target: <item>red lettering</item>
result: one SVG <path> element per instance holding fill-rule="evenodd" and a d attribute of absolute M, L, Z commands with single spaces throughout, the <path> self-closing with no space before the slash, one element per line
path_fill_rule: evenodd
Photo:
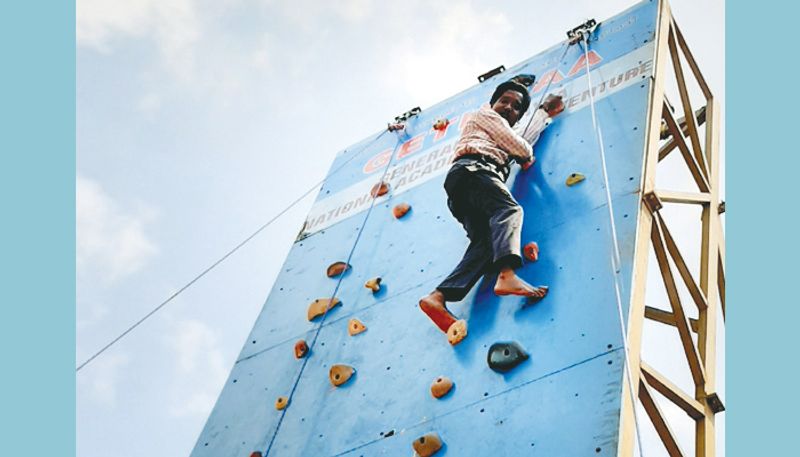
<path fill-rule="evenodd" d="M 367 162 L 363 168 L 363 172 L 366 174 L 372 173 L 382 167 L 386 165 L 389 161 L 391 157 L 392 153 L 392 149 L 387 149 L 374 156 Z"/>
<path fill-rule="evenodd" d="M 407 141 L 401 146 L 397 156 L 397 160 L 400 160 L 420 150 L 423 144 L 424 140 L 425 134 L 420 134 Z"/>
<path fill-rule="evenodd" d="M 586 67 L 586 54 L 580 56 L 571 69 L 568 74 L 568 78 L 576 74 Z M 588 62 L 590 67 L 595 65 L 603 59 L 594 50 L 588 51 Z"/>
<path fill-rule="evenodd" d="M 531 92 L 535 93 L 542 90 L 548 86 L 548 84 L 556 84 L 564 79 L 560 71 L 554 69 L 546 72 L 541 76 L 539 80 L 534 86 Z"/>

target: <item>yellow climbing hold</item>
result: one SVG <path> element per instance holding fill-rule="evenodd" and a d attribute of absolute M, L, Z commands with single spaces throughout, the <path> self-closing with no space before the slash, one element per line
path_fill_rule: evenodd
<path fill-rule="evenodd" d="M 568 186 L 572 186 L 584 180 L 585 180 L 585 176 L 583 174 L 579 173 L 572 173 L 567 177 L 566 181 L 566 185 Z"/>
<path fill-rule="evenodd" d="M 354 336 L 363 332 L 367 329 L 363 323 L 357 319 L 354 318 L 349 320 L 348 325 L 348 332 L 350 336 Z"/>
<path fill-rule="evenodd" d="M 376 293 L 380 290 L 381 286 L 381 282 L 383 280 L 379 277 L 376 277 L 369 280 L 365 283 L 365 287 L 370 289 L 374 292 L 372 293 Z"/>

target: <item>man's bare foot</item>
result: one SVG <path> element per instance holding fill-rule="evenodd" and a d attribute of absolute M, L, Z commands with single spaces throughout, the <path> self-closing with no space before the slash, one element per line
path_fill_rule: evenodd
<path fill-rule="evenodd" d="M 494 289 L 495 294 L 500 296 L 511 295 L 516 295 L 539 299 L 543 298 L 547 294 L 548 290 L 547 286 L 542 286 L 536 287 L 532 286 L 517 276 L 511 268 L 504 268 L 499 274 Z"/>
<path fill-rule="evenodd" d="M 455 316 L 446 309 L 444 295 L 438 290 L 434 290 L 432 293 L 422 298 L 419 302 L 420 309 L 434 322 L 441 331 L 447 333 L 450 328 L 456 321 Z"/>

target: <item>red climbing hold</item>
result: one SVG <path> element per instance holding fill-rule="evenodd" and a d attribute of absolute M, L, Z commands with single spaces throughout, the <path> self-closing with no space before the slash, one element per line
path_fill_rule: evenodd
<path fill-rule="evenodd" d="M 345 262 L 338 261 L 332 264 L 327 268 L 326 273 L 328 277 L 333 278 L 338 276 L 342 274 L 350 268 L 350 265 Z"/>
<path fill-rule="evenodd" d="M 446 129 L 450 123 L 449 119 L 443 118 L 441 118 L 436 121 L 433 126 L 433 129 L 438 131 L 442 131 Z"/>
<path fill-rule="evenodd" d="M 307 344 L 305 340 L 300 340 L 295 343 L 294 350 L 295 357 L 298 359 L 305 357 L 307 354 L 309 349 Z"/>
<path fill-rule="evenodd" d="M 537 261 L 539 256 L 539 245 L 535 242 L 531 242 L 526 244 L 523 251 L 525 258 L 532 262 Z"/>
<path fill-rule="evenodd" d="M 393 208 L 393 214 L 396 219 L 399 219 L 406 215 L 406 213 L 410 210 L 411 206 L 407 203 L 400 203 Z"/>
<path fill-rule="evenodd" d="M 383 182 L 379 182 L 372 187 L 370 194 L 373 198 L 376 198 L 384 195 L 389 192 L 389 184 Z"/>

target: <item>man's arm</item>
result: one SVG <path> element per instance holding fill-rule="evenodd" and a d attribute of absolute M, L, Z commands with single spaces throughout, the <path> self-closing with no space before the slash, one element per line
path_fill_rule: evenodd
<path fill-rule="evenodd" d="M 551 119 L 547 112 L 544 109 L 540 108 L 534 111 L 532 117 L 521 122 L 518 125 L 515 129 L 516 132 L 532 145 L 535 145 L 539 138 L 541 133 L 550 123 Z"/>
<path fill-rule="evenodd" d="M 541 106 L 534 110 L 533 114 L 520 121 L 518 125 L 515 127 L 515 131 L 528 141 L 531 145 L 535 145 L 539 138 L 541 133 L 550 123 L 552 119 L 564 110 L 564 104 L 561 96 L 550 94 L 544 100 Z"/>
<path fill-rule="evenodd" d="M 526 140 L 515 132 L 509 125 L 507 121 L 494 111 L 481 109 L 475 115 L 475 120 L 489 135 L 494 142 L 510 156 L 521 163 L 532 160 L 532 147 Z"/>

